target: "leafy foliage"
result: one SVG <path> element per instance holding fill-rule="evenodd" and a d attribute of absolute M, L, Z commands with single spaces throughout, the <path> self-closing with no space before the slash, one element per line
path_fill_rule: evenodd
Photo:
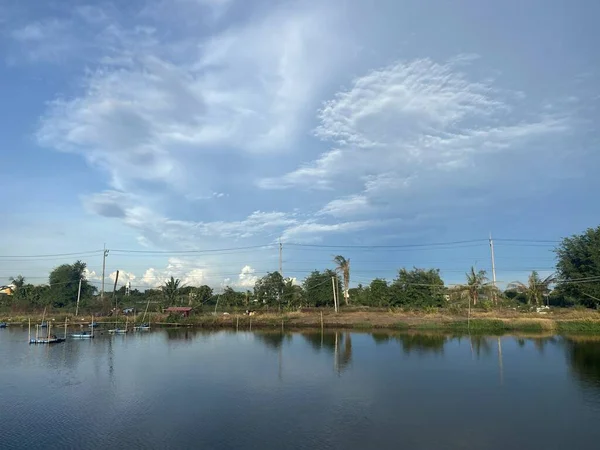
<path fill-rule="evenodd" d="M 336 279 L 338 285 L 337 287 L 340 291 L 341 284 L 339 279 L 334 271 L 327 269 L 324 272 L 314 271 L 304 280 L 303 285 L 307 306 L 314 306 L 318 307 L 323 306 L 333 306 L 333 291 L 332 278 Z"/>
<path fill-rule="evenodd" d="M 555 251 L 558 259 L 557 264 L 557 279 L 558 285 L 557 290 L 570 301 L 590 307 L 597 307 L 600 303 L 600 266 L 600 227 L 587 229 L 583 234 L 563 239 Z"/>
<path fill-rule="evenodd" d="M 336 271 L 342 274 L 343 278 L 344 288 L 344 293 L 343 291 L 345 303 L 347 306 L 349 303 L 349 297 L 348 293 L 350 281 L 350 259 L 347 259 L 341 255 L 338 255 L 333 259 L 336 264 Z"/>
<path fill-rule="evenodd" d="M 528 304 L 534 303 L 539 306 L 542 302 L 542 299 L 550 294 L 550 285 L 555 282 L 555 277 L 553 275 L 549 276 L 544 279 L 541 279 L 536 271 L 532 271 L 528 278 L 528 283 L 527 285 L 521 282 L 517 281 L 510 283 L 507 287 L 507 291 L 514 291 L 525 296 Z"/>
<path fill-rule="evenodd" d="M 162 287 L 162 291 L 164 296 L 166 300 L 169 305 L 174 305 L 177 301 L 181 282 L 180 279 L 175 279 L 172 275 L 171 278 L 165 282 Z"/>
<path fill-rule="evenodd" d="M 440 276 L 438 269 L 427 269 L 415 268 L 409 271 L 404 268 L 402 268 L 390 287 L 391 293 L 391 305 L 398 306 L 408 305 L 416 307 L 439 306 L 443 305 L 445 289 L 443 281 Z"/>
<path fill-rule="evenodd" d="M 74 264 L 64 264 L 57 267 L 50 273 L 49 279 L 50 291 L 49 293 L 52 299 L 51 305 L 59 308 L 74 305 L 76 302 L 79 283 L 80 278 L 82 280 L 81 291 L 81 295 L 83 299 L 91 297 L 94 293 L 96 289 L 86 280 L 85 275 L 86 263 L 77 260 Z"/>
<path fill-rule="evenodd" d="M 254 292 L 256 300 L 260 303 L 266 304 L 270 306 L 276 306 L 280 309 L 282 300 L 285 282 L 282 276 L 279 272 L 271 272 L 266 275 L 257 281 L 254 287 Z"/>

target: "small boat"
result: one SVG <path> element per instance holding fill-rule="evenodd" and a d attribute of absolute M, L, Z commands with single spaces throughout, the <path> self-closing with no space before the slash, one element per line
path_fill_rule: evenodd
<path fill-rule="evenodd" d="M 144 322 L 148 309 L 150 300 L 148 300 L 144 314 L 142 318 L 142 323 L 138 325 L 133 327 L 134 331 L 149 331 L 150 329 L 150 324 L 146 322 Z"/>
<path fill-rule="evenodd" d="M 72 338 L 83 339 L 87 339 L 94 338 L 94 336 L 92 332 L 88 331 L 82 331 L 84 332 L 76 333 L 72 334 L 71 336 Z"/>
<path fill-rule="evenodd" d="M 77 333 L 72 334 L 71 336 L 72 338 L 81 339 L 89 339 L 94 338 L 94 330 L 92 326 L 91 331 L 84 331 Z M 94 322 L 94 318 L 92 315 L 92 319 L 91 324 L 95 323 Z"/>
<path fill-rule="evenodd" d="M 0 322 L 0 328 L 7 328 L 7 323 L 5 322 Z"/>
<path fill-rule="evenodd" d="M 114 328 L 116 329 L 109 329 L 108 332 L 110 334 L 125 334 L 129 331 L 126 329 Z"/>
<path fill-rule="evenodd" d="M 31 338 L 31 322 L 29 319 L 29 344 L 52 344 L 64 342 L 66 341 L 67 323 L 67 319 L 65 319 L 65 334 L 64 338 L 59 338 L 55 335 L 51 334 L 51 327 L 49 324 L 48 329 L 47 336 L 43 337 L 39 336 L 39 331 L 42 325 L 36 325 L 36 334 L 35 338 Z"/>

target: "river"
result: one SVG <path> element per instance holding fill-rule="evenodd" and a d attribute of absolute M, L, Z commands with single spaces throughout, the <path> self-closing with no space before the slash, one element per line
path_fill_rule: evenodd
<path fill-rule="evenodd" d="M 0 330 L 0 448 L 89 449 L 119 448 L 228 449 L 594 449 L 600 448 L 600 340 L 557 337 L 532 338 L 502 337 L 452 337 L 428 334 L 349 333 L 209 332 L 190 330 L 163 330 L 119 336 L 99 335 L 92 341 L 69 341 L 51 346 L 27 345 L 27 331 L 13 328 Z"/>

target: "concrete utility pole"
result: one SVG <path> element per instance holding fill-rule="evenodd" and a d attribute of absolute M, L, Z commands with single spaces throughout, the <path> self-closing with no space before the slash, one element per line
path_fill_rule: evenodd
<path fill-rule="evenodd" d="M 279 241 L 279 272 L 283 279 L 282 264 L 282 248 L 281 238 Z"/>
<path fill-rule="evenodd" d="M 332 277 L 332 286 L 333 292 L 334 306 L 334 310 L 337 314 L 338 310 L 338 302 L 336 292 L 336 277 Z"/>
<path fill-rule="evenodd" d="M 78 291 L 76 309 L 76 314 L 74 315 L 78 316 L 78 312 L 80 300 L 81 288 L 82 282 L 82 278 L 80 278 L 78 287 Z"/>
<path fill-rule="evenodd" d="M 492 273 L 492 281 L 494 289 L 494 300 L 496 300 L 496 271 L 495 264 L 494 247 L 491 232 L 489 236 L 489 241 L 491 253 Z"/>
<path fill-rule="evenodd" d="M 106 245 L 104 243 L 103 258 L 102 270 L 101 291 L 101 300 L 105 299 L 104 298 L 105 286 L 105 267 L 106 257 L 108 256 L 109 250 L 106 249 Z"/>

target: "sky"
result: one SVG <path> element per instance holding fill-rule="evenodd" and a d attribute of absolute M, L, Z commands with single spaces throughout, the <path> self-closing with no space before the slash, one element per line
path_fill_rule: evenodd
<path fill-rule="evenodd" d="M 171 274 L 187 284 L 251 288 L 258 277 L 279 268 L 279 245 L 281 241 L 283 274 L 301 281 L 314 269 L 332 268 L 335 254 L 351 259 L 352 286 L 380 277 L 392 280 L 400 267 L 439 267 L 446 283 L 460 283 L 471 266 L 491 272 L 489 234 L 494 238 L 498 283 L 525 280 L 530 269 L 549 275 L 555 266 L 553 248 L 560 239 L 599 225 L 599 149 L 600 59 L 598 55 L 600 2 L 544 0 L 491 2 L 431 0 L 319 1 L 230 0 L 34 1 L 3 0 L 0 4 L 0 142 L 4 170 L 0 182 L 6 208 L 0 224 L 0 280 L 22 273 L 31 283 L 45 283 L 52 267 L 80 259 L 88 263 L 88 279 L 99 284 L 104 246 L 109 250 L 105 270 L 109 282 L 120 269 L 119 281 L 142 289 L 159 285 Z"/>

